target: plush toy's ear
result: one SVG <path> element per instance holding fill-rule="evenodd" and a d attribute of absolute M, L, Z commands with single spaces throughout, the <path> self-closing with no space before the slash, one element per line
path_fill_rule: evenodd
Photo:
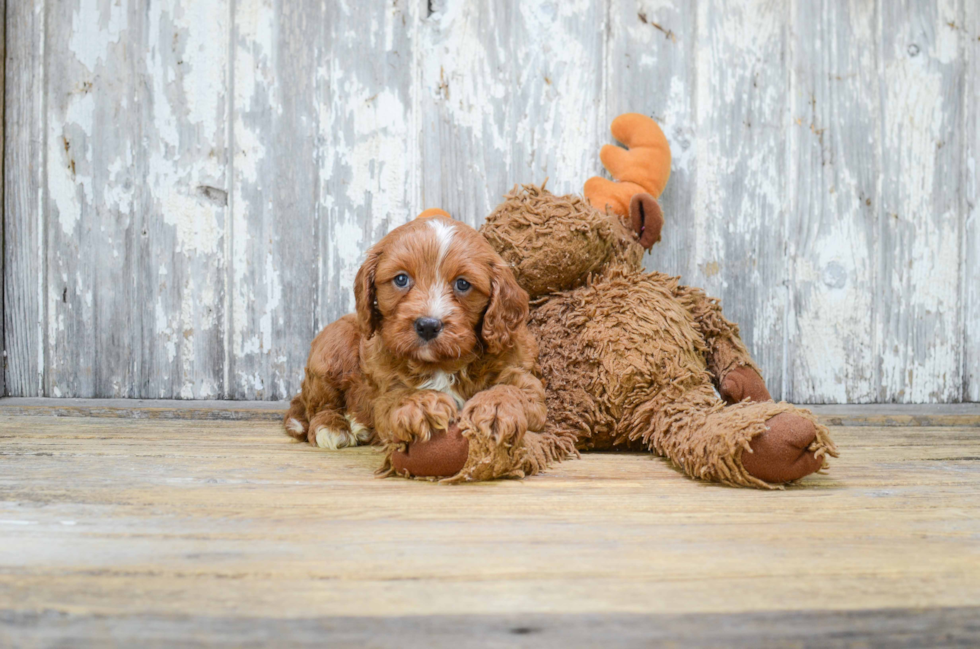
<path fill-rule="evenodd" d="M 365 261 L 357 272 L 355 280 L 355 299 L 357 320 L 362 335 L 366 338 L 371 338 L 381 323 L 381 315 L 376 304 L 375 274 L 380 257 L 380 253 L 373 249 L 368 254 Z"/>
<path fill-rule="evenodd" d="M 498 261 L 491 266 L 491 295 L 489 304 L 484 315 L 481 336 L 489 351 L 494 354 L 499 353 L 512 345 L 514 336 L 518 330 L 527 320 L 529 313 L 528 294 L 518 285 L 511 269 L 503 263 Z"/>
<path fill-rule="evenodd" d="M 662 210 L 657 200 L 648 193 L 638 193 L 633 196 L 630 202 L 630 213 L 631 225 L 638 237 L 638 241 L 643 248 L 648 250 L 661 239 L 661 232 L 664 222 Z"/>

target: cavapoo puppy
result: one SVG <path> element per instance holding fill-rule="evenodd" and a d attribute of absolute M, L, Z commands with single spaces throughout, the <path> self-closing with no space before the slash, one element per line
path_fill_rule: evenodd
<path fill-rule="evenodd" d="M 355 279 L 356 314 L 347 315 L 324 328 L 313 341 L 300 394 L 294 398 L 283 424 L 290 435 L 322 448 L 335 449 L 377 442 L 391 449 L 403 449 L 408 442 L 426 439 L 454 423 L 469 434 L 481 434 L 499 444 L 518 444 L 526 432 L 543 430 L 546 413 L 544 390 L 538 375 L 536 342 L 527 330 L 528 296 L 518 285 L 510 268 L 476 230 L 452 219 L 442 210 L 428 210 L 414 220 L 392 231 L 370 250 Z"/>

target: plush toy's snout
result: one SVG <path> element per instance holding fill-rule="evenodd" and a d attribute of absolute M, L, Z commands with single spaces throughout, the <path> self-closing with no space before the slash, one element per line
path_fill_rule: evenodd
<path fill-rule="evenodd" d="M 661 239 L 661 232 L 664 221 L 662 210 L 657 200 L 648 193 L 637 193 L 630 200 L 630 212 L 631 226 L 638 237 L 638 241 L 643 248 L 648 250 Z"/>

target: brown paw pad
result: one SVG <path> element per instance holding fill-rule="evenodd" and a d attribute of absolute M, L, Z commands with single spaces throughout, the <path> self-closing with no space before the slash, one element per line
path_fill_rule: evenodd
<path fill-rule="evenodd" d="M 730 371 L 720 384 L 719 391 L 723 399 L 729 404 L 737 403 L 746 398 L 753 402 L 759 402 L 772 401 L 772 397 L 766 387 L 763 379 L 755 370 L 749 367 L 741 366 Z"/>
<path fill-rule="evenodd" d="M 819 470 L 823 464 L 822 458 L 815 457 L 812 451 L 807 450 L 816 438 L 816 429 L 813 423 L 806 419 L 790 412 L 784 412 L 773 417 L 766 422 L 768 430 L 755 438 L 749 443 L 753 453 L 743 452 L 741 457 L 742 465 L 750 475 L 769 483 L 776 484 L 794 481 Z"/>

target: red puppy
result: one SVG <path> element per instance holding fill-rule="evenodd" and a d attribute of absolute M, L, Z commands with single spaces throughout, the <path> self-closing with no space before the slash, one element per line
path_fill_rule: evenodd
<path fill-rule="evenodd" d="M 537 344 L 526 328 L 529 296 L 518 285 L 511 270 L 476 230 L 439 212 L 439 216 L 423 216 L 392 231 L 370 250 L 355 279 L 356 315 L 347 315 L 323 329 L 313 342 L 300 395 L 294 398 L 283 423 L 289 435 L 323 448 L 338 449 L 377 441 L 393 449 L 415 440 L 424 440 L 456 421 L 465 434 L 491 435 L 497 442 L 518 443 L 526 431 L 541 431 L 547 415 L 543 387 L 537 375 Z"/>

